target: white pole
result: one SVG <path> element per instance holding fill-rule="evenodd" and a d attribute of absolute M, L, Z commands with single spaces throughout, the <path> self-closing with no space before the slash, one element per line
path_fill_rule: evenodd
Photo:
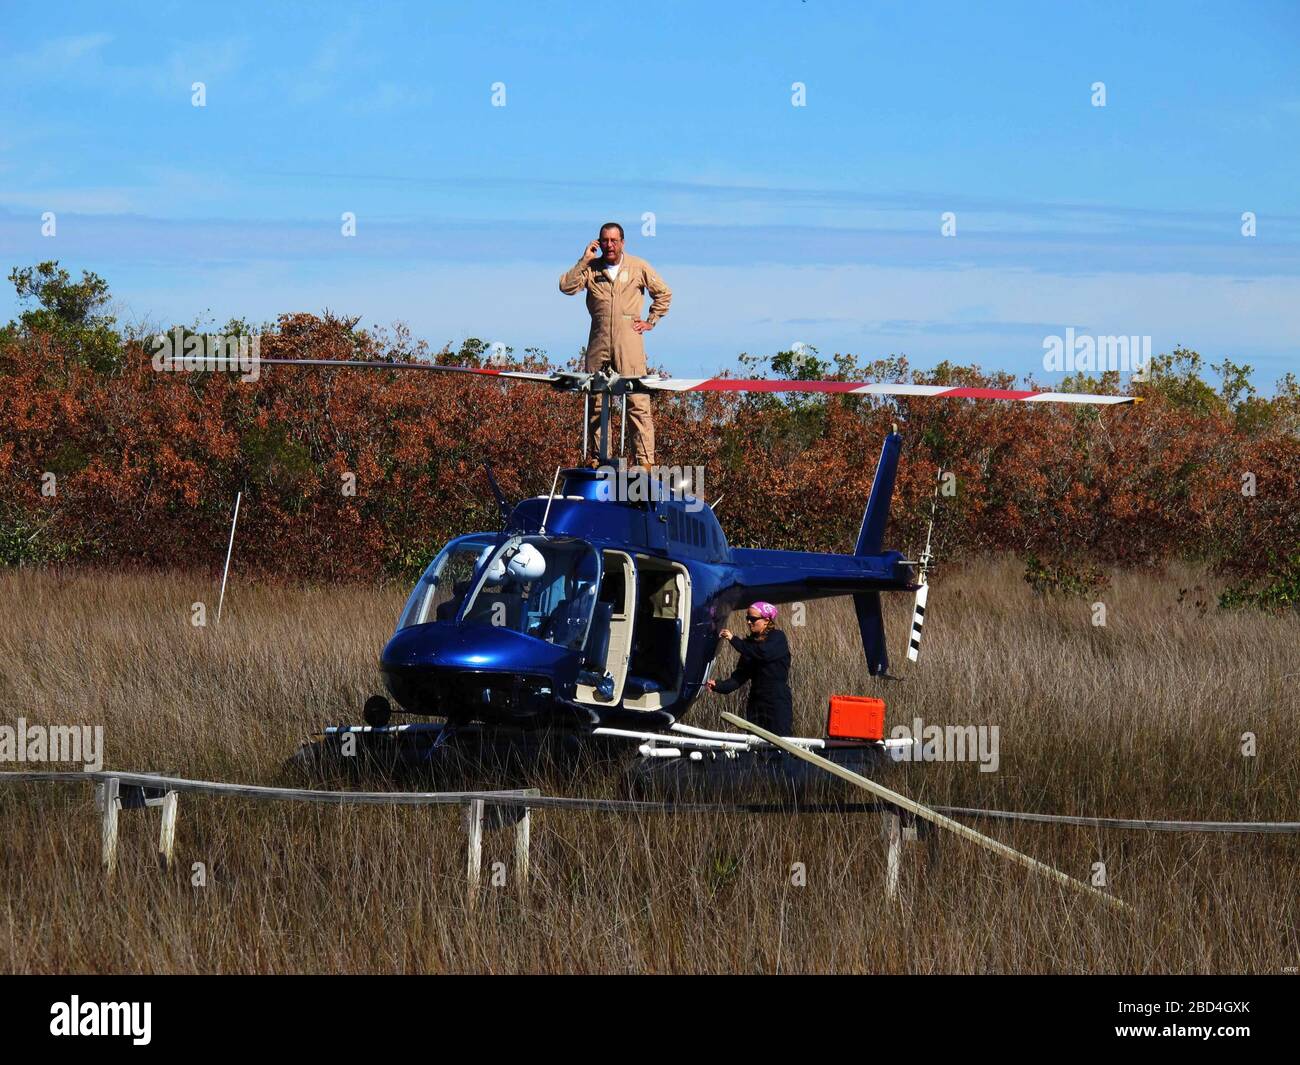
<path fill-rule="evenodd" d="M 562 467 L 557 466 L 551 490 L 545 510 L 539 532 L 544 535 L 546 523 L 549 517 L 549 512 L 554 498 L 559 475 Z"/>
<path fill-rule="evenodd" d="M 220 623 L 229 567 L 233 550 L 233 544 L 242 495 L 242 491 L 238 492 L 234 513 L 222 581 L 216 622 Z"/>

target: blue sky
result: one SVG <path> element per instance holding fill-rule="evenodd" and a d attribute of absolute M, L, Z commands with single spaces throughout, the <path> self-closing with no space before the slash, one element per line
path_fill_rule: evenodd
<path fill-rule="evenodd" d="M 54 259 L 109 279 L 122 320 L 167 325 L 333 308 L 381 325 L 401 320 L 436 346 L 471 335 L 569 358 L 587 336 L 582 301 L 560 296 L 555 283 L 605 218 L 624 222 L 631 251 L 651 260 L 675 291 L 672 312 L 647 340 L 653 361 L 678 375 L 703 376 L 732 365 L 739 351 L 771 353 L 798 341 L 871 358 L 900 352 L 922 367 L 946 358 L 1034 374 L 1042 381 L 1043 338 L 1072 327 L 1079 333 L 1149 335 L 1157 352 L 1180 344 L 1254 365 L 1263 390 L 1300 360 L 1300 4 L 844 4 L 796 2 L 638 5 L 313 5 L 267 12 L 262 5 L 4 5 L 0 51 L 0 266 Z M 342 212 L 356 213 L 357 236 L 340 235 Z M 56 212 L 57 235 L 41 236 L 42 212 Z M 206 107 L 191 106 L 192 82 L 206 83 Z M 0 297 L 0 318 L 17 313 L 10 287 Z M 956 214 L 956 236 L 940 236 L 942 213 Z M 1256 213 L 1257 236 L 1241 235 L 1244 211 Z M 792 83 L 806 85 L 806 107 L 792 107 Z M 505 83 L 505 107 L 492 107 L 492 83 Z M 1091 104 L 1096 81 L 1105 82 L 1106 107 Z M 655 235 L 641 235 L 644 213 L 655 214 Z"/>

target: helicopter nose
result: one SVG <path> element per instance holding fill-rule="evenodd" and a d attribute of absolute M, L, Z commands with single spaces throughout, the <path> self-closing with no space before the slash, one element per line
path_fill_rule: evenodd
<path fill-rule="evenodd" d="M 381 668 L 390 692 L 404 709 L 411 713 L 448 716 L 461 713 L 479 716 L 488 708 L 509 714 L 533 712 L 535 702 L 571 688 L 576 679 L 579 655 L 575 652 L 501 627 L 487 626 L 456 627 L 435 623 L 404 628 L 389 641 L 381 657 Z"/>
<path fill-rule="evenodd" d="M 456 627 L 436 623 L 410 627 L 397 632 L 383 650 L 381 667 L 405 669 L 425 667 L 442 670 L 473 671 L 477 670 L 552 673 L 568 660 L 576 658 L 576 652 L 502 627 L 484 625 Z"/>

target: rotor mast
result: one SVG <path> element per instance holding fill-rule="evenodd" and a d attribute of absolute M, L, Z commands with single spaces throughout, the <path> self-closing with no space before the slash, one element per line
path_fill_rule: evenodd
<path fill-rule="evenodd" d="M 609 451 L 612 400 L 617 396 L 620 402 L 620 455 L 625 452 L 626 432 L 626 403 L 628 394 L 635 391 L 640 378 L 625 378 L 611 370 L 603 370 L 598 372 L 574 377 L 579 379 L 578 388 L 583 394 L 583 410 L 582 453 L 585 460 L 589 450 L 590 405 L 595 395 L 601 395 L 596 454 L 599 463 L 606 464 L 612 460 Z"/>

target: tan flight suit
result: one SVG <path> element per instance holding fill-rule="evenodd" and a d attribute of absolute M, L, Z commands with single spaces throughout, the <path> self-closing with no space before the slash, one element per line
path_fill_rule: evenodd
<path fill-rule="evenodd" d="M 633 322 L 640 320 L 646 292 L 653 300 L 645 320 L 652 325 L 668 311 L 671 300 L 670 290 L 647 261 L 624 252 L 616 281 L 612 283 L 605 271 L 605 260 L 602 256 L 585 263 L 580 260 L 560 278 L 559 289 L 567 295 L 574 295 L 585 288 L 587 309 L 592 317 L 584 370 L 594 373 L 611 364 L 620 376 L 636 377 L 646 375 L 647 367 L 643 336 L 632 328 Z M 642 392 L 628 395 L 627 405 L 635 462 L 648 466 L 654 465 L 654 430 L 649 396 Z M 598 443 L 600 405 L 604 397 L 597 394 L 590 410 L 592 447 Z M 611 428 L 611 451 L 615 447 Z"/>

